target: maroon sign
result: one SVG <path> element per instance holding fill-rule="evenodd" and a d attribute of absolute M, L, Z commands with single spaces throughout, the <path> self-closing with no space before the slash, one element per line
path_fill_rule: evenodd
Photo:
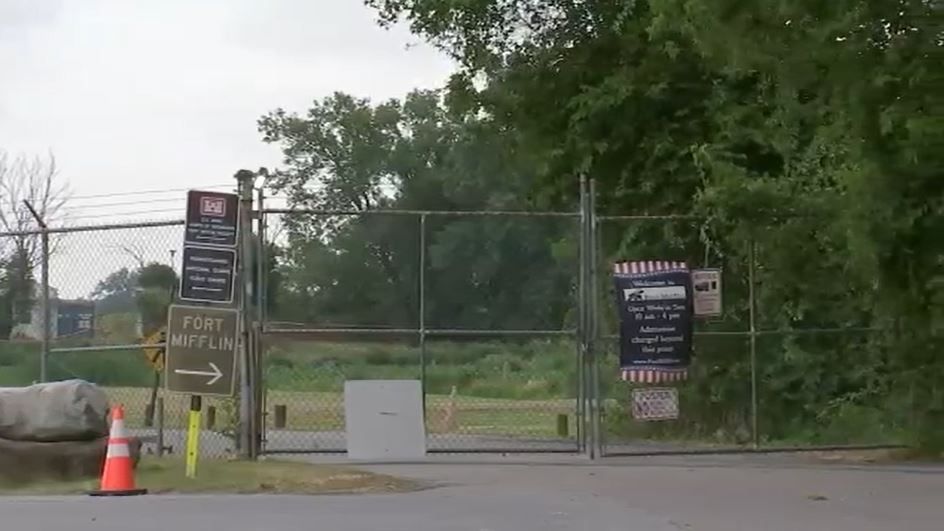
<path fill-rule="evenodd" d="M 238 195 L 214 192 L 192 190 L 188 192 L 186 225 L 184 245 L 192 244 L 208 246 L 234 248 L 237 244 L 238 224 Z"/>

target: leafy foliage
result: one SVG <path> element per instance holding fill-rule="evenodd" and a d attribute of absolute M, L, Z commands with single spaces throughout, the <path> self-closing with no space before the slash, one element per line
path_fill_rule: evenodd
<path fill-rule="evenodd" d="M 942 398 L 932 382 L 944 374 L 941 358 L 942 245 L 930 236 L 944 229 L 941 99 L 932 87 L 939 82 L 942 41 L 940 4 L 918 0 L 811 3 L 798 0 L 757 0 L 753 1 L 655 0 L 633 2 L 370 0 L 385 22 L 406 18 L 414 29 L 462 60 L 465 69 L 451 83 L 463 97 L 522 134 L 520 142 L 537 148 L 547 163 L 536 187 L 547 197 L 559 197 L 572 173 L 586 171 L 600 182 L 601 204 L 608 212 L 697 212 L 707 221 L 697 236 L 630 228 L 604 243 L 623 254 L 644 252 L 678 236 L 688 257 L 702 244 L 729 266 L 745 262 L 749 240 L 757 243 L 760 321 L 766 329 L 874 326 L 889 332 L 869 337 L 820 338 L 800 341 L 793 335 L 763 347 L 764 414 L 784 421 L 780 435 L 822 422 L 839 407 L 878 407 L 891 419 L 915 416 L 923 426 L 940 419 Z M 934 439 L 924 429 L 914 430 L 920 443 Z M 905 394 L 922 407 L 909 413 L 912 403 L 894 397 Z M 470 79 L 485 78 L 476 91 Z"/>
<path fill-rule="evenodd" d="M 325 325 L 415 327 L 419 322 L 419 287 L 421 240 L 425 241 L 424 258 L 429 294 L 427 298 L 427 327 L 562 327 L 569 305 L 558 295 L 572 293 L 571 258 L 576 225 L 548 220 L 527 221 L 473 216 L 409 216 L 375 213 L 386 209 L 451 211 L 521 208 L 528 187 L 522 164 L 503 149 L 504 133 L 483 121 L 468 121 L 447 112 L 437 92 L 414 92 L 401 102 L 395 100 L 376 105 L 340 93 L 315 103 L 304 118 L 278 110 L 259 121 L 265 140 L 283 145 L 286 167 L 274 173 L 276 189 L 287 192 L 291 205 L 314 213 L 291 215 L 284 220 L 288 243 L 283 250 L 284 291 L 278 313 L 289 319 Z M 342 211 L 340 215 L 317 214 L 319 210 Z M 535 274 L 529 264 L 541 264 L 541 274 Z"/>
<path fill-rule="evenodd" d="M 91 296 L 96 303 L 96 311 L 99 315 L 126 314 L 137 311 L 141 318 L 142 330 L 145 335 L 152 334 L 166 323 L 168 307 L 173 301 L 178 284 L 178 278 L 173 268 L 164 264 L 150 263 L 133 270 L 126 268 L 119 269 L 98 283 Z M 120 334 L 128 335 L 127 331 L 122 332 L 112 326 L 107 333 L 111 335 Z M 125 320 L 116 318 L 115 323 Z"/>
<path fill-rule="evenodd" d="M 34 295 L 33 288 L 34 284 L 32 272 L 22 253 L 16 253 L 7 260 L 0 262 L 0 338 L 9 338 L 13 329 L 17 324 L 30 322 Z"/>

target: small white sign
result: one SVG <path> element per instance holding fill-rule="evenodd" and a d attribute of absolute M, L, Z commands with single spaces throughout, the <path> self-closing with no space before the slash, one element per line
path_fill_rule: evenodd
<path fill-rule="evenodd" d="M 632 412 L 634 420 L 647 421 L 672 420 L 679 418 L 679 407 L 678 390 L 674 388 L 639 388 L 632 391 Z"/>
<path fill-rule="evenodd" d="M 722 287 L 721 269 L 698 269 L 691 272 L 692 278 L 694 315 L 697 317 L 716 317 L 721 316 L 723 312 L 721 291 Z"/>

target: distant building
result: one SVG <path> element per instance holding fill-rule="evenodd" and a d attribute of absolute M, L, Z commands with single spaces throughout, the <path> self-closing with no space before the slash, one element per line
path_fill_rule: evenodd
<path fill-rule="evenodd" d="M 31 307 L 28 315 L 30 318 L 29 322 L 15 324 L 12 329 L 10 335 L 10 339 L 21 340 L 41 340 L 43 336 L 43 310 L 41 302 L 42 298 L 42 288 L 40 284 L 36 282 L 32 282 L 31 287 Z M 49 291 L 50 299 L 50 314 L 52 318 L 50 324 L 50 337 L 54 339 L 57 335 L 56 305 L 58 297 L 58 291 L 54 288 L 50 287 Z"/>
<path fill-rule="evenodd" d="M 50 322 L 50 339 L 73 337 L 92 337 L 94 333 L 95 310 L 94 302 L 83 300 L 67 300 L 59 299 L 57 289 L 50 287 L 49 313 L 51 317 Z M 32 299 L 29 314 L 29 322 L 16 324 L 11 331 L 10 338 L 17 340 L 30 340 L 41 341 L 43 336 L 43 327 L 42 288 L 39 283 L 33 282 L 32 287 Z"/>
<path fill-rule="evenodd" d="M 57 300 L 55 301 L 56 333 L 54 337 L 60 338 L 93 337 L 95 326 L 95 305 L 93 301 L 85 300 Z"/>

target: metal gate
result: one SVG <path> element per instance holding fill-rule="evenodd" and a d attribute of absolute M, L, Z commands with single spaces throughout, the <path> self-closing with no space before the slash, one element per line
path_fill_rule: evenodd
<path fill-rule="evenodd" d="M 842 438 L 817 424 L 828 415 L 846 415 L 838 409 L 822 412 L 803 400 L 780 399 L 780 390 L 770 383 L 772 371 L 790 370 L 790 353 L 803 348 L 830 356 L 847 356 L 862 348 L 875 328 L 843 326 L 778 327 L 758 311 L 760 276 L 787 275 L 757 266 L 777 242 L 751 240 L 744 250 L 721 252 L 705 236 L 706 222 L 694 215 L 610 215 L 597 212 L 592 180 L 581 180 L 580 206 L 576 211 L 347 211 L 266 209 L 259 205 L 259 260 L 273 260 L 268 251 L 279 249 L 282 278 L 258 278 L 263 304 L 262 321 L 265 451 L 269 453 L 344 452 L 343 381 L 350 379 L 416 379 L 422 381 L 428 445 L 431 452 L 582 452 L 591 456 L 737 452 L 882 447 L 898 442 L 884 434 Z M 686 381 L 663 386 L 667 393 L 637 393 L 654 386 L 623 381 L 618 363 L 619 338 L 611 274 L 614 261 L 629 259 L 680 260 L 695 266 L 721 269 L 725 308 L 721 316 L 695 323 L 692 362 Z M 678 413 L 656 419 L 634 412 L 633 396 L 670 396 Z M 269 301 L 271 282 L 288 283 L 277 292 L 298 297 L 294 301 Z M 802 418 L 802 428 L 782 426 L 782 419 Z M 764 403 L 777 404 L 777 415 L 764 416 Z"/>
<path fill-rule="evenodd" d="M 790 252 L 775 236 L 758 229 L 740 249 L 717 249 L 705 235 L 706 221 L 690 215 L 623 215 L 598 212 L 590 180 L 582 180 L 579 208 L 572 211 L 337 211 L 266 209 L 261 191 L 251 212 L 254 234 L 241 244 L 255 277 L 245 285 L 252 324 L 247 388 L 254 390 L 255 416 L 237 398 L 208 401 L 204 448 L 220 455 L 236 451 L 253 455 L 259 437 L 268 453 L 341 452 L 345 450 L 342 387 L 348 379 L 416 379 L 423 383 L 428 447 L 435 452 L 584 452 L 592 456 L 632 454 L 772 451 L 893 446 L 901 441 L 919 401 L 892 379 L 877 380 L 855 370 L 855 362 L 882 331 L 849 318 L 783 323 L 771 306 L 807 304 L 783 290 L 797 277 L 781 254 Z M 155 368 L 141 354 L 141 333 L 135 327 L 133 293 L 126 288 L 97 309 L 83 331 L 69 335 L 63 307 L 104 285 L 148 263 L 174 269 L 182 220 L 77 227 L 48 227 L 0 234 L 1 261 L 9 264 L 16 242 L 40 249 L 28 271 L 40 279 L 10 341 L 0 338 L 7 385 L 26 385 L 35 380 L 81 377 L 104 386 L 111 397 L 129 407 L 131 427 L 149 436 L 155 429 Z M 721 317 L 696 323 L 689 379 L 665 386 L 673 392 L 636 394 L 672 406 L 670 414 L 647 414 L 632 393 L 652 386 L 621 381 L 618 363 L 619 338 L 611 276 L 613 261 L 629 259 L 677 260 L 722 270 L 724 309 Z M 187 401 L 168 395 L 165 429 L 172 446 L 182 440 Z M 795 375 L 799 355 L 815 373 Z M 808 381 L 832 388 L 796 390 Z M 825 260 L 795 267 L 833 267 Z M 815 276 L 841 280 L 841 270 Z M 126 252 L 126 242 L 134 242 L 138 252 Z M 244 194 L 246 214 L 252 201 Z"/>
<path fill-rule="evenodd" d="M 583 204 L 580 211 L 421 211 L 395 210 L 343 211 L 260 208 L 260 260 L 272 260 L 271 252 L 278 248 L 281 278 L 260 278 L 265 306 L 262 331 L 265 423 L 264 448 L 265 453 L 345 452 L 343 385 L 347 379 L 418 379 L 422 385 L 428 451 L 453 453 L 580 452 L 587 446 L 589 421 L 586 316 L 590 221 Z M 272 299 L 272 282 L 282 282 L 283 300 Z"/>

